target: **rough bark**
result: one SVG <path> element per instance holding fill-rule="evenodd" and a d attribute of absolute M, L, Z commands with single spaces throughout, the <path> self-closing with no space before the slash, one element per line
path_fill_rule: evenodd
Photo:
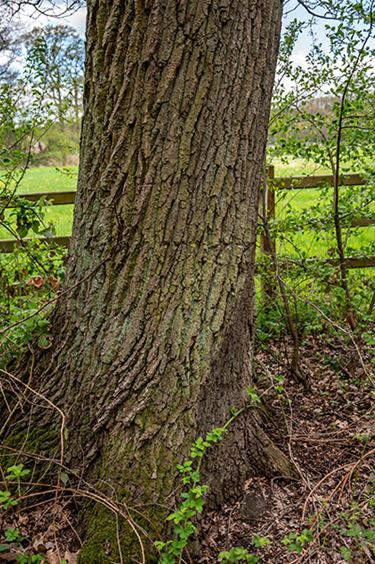
<path fill-rule="evenodd" d="M 66 462 L 114 485 L 131 504 L 163 503 L 176 486 L 175 463 L 182 461 L 193 438 L 228 420 L 230 408 L 243 406 L 251 379 L 254 324 L 254 260 L 258 194 L 281 19 L 281 0 L 127 0 L 92 0 L 88 2 L 87 57 L 80 173 L 66 284 L 73 287 L 92 270 L 96 271 L 62 299 L 53 316 L 54 338 L 52 349 L 45 352 L 34 371 L 43 393 L 67 414 Z M 291 470 L 287 461 L 263 431 L 257 414 L 248 412 L 238 419 L 221 446 L 213 450 L 204 469 L 217 503 L 240 496 L 245 479 L 256 472 L 285 475 Z"/>

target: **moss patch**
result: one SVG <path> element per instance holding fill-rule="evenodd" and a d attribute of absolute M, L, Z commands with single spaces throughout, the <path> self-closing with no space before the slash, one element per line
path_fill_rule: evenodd
<path fill-rule="evenodd" d="M 15 430 L 6 437 L 3 443 L 3 448 L 1 449 L 0 464 L 3 467 L 7 467 L 19 461 L 19 453 L 21 451 L 32 454 L 41 454 L 48 453 L 48 456 L 53 457 L 54 450 L 58 451 L 59 437 L 58 431 L 52 427 L 33 427 L 21 431 Z M 24 462 L 26 466 L 34 462 L 26 454 Z M 12 452 L 5 447 L 12 449 L 16 449 L 18 452 Z"/>
<path fill-rule="evenodd" d="M 102 506 L 95 506 L 91 511 L 86 507 L 85 513 L 89 512 L 90 516 L 88 521 L 87 534 L 87 538 L 81 550 L 79 557 L 79 564 L 112 564 L 120 561 L 119 554 L 119 549 L 121 546 L 121 553 L 125 563 L 137 562 L 141 562 L 141 549 L 137 538 L 130 526 L 126 523 L 124 519 L 119 518 L 117 522 L 114 514 L 109 510 Z M 141 535 L 144 545 L 144 550 L 147 563 L 158 563 L 158 556 L 150 541 Z M 145 521 L 141 522 L 141 518 L 136 520 L 141 527 L 148 527 Z"/>

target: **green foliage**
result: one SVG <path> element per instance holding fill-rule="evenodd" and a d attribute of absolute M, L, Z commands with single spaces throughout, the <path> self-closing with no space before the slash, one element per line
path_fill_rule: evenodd
<path fill-rule="evenodd" d="M 3 534 L 5 543 L 0 545 L 0 552 L 13 552 L 14 554 L 14 561 L 19 562 L 22 564 L 35 564 L 45 562 L 45 555 L 23 552 L 22 546 L 23 541 L 25 540 L 18 528 L 6 528 Z M 20 497 L 22 493 L 21 481 L 29 476 L 31 471 L 25 467 L 22 463 L 10 466 L 6 470 L 5 479 L 10 482 L 16 482 L 17 486 L 17 493 Z M 18 504 L 18 500 L 13 498 L 13 494 L 9 490 L 0 491 L 0 509 L 5 511 Z M 22 553 L 14 553 L 14 545 L 21 548 Z"/>
<path fill-rule="evenodd" d="M 26 477 L 30 474 L 30 470 L 26 469 L 22 463 L 21 464 L 15 465 L 12 466 L 7 469 L 7 473 L 5 477 L 7 481 L 15 481 L 17 482 L 18 494 L 21 495 L 21 485 L 20 483 L 22 479 Z"/>
<path fill-rule="evenodd" d="M 17 492 L 18 496 L 21 496 L 21 482 L 30 475 L 31 471 L 25 467 L 21 462 L 20 464 L 10 466 L 6 469 L 5 476 L 5 480 L 10 483 L 9 485 L 9 489 L 0 491 L 0 508 L 6 510 L 18 503 L 17 499 L 14 499 L 12 494 L 10 490 L 12 489 L 11 486 L 12 482 L 16 483 Z M 10 532 L 14 529 L 9 529 Z"/>
<path fill-rule="evenodd" d="M 352 552 L 348 547 L 342 546 L 340 548 L 340 553 L 345 562 L 351 562 L 352 560 Z"/>
<path fill-rule="evenodd" d="M 25 477 L 26 477 L 30 474 L 30 470 L 25 468 L 23 464 L 21 463 L 22 464 L 15 465 L 8 467 L 6 476 L 6 480 L 13 481 L 18 481 Z"/>
<path fill-rule="evenodd" d="M 46 207 L 48 203 L 45 198 L 41 198 L 36 202 L 31 202 L 23 198 L 17 197 L 13 197 L 12 204 L 16 206 L 9 214 L 9 219 L 8 228 L 11 233 L 12 229 L 12 220 L 15 220 L 17 234 L 22 238 L 26 237 L 31 232 L 43 236 L 51 236 L 56 233 L 52 224 L 45 225 L 44 220 L 46 211 Z"/>
<path fill-rule="evenodd" d="M 23 539 L 23 537 L 20 533 L 18 529 L 10 528 L 9 528 L 5 530 L 5 535 L 4 535 L 7 542 L 10 542 L 21 543 Z"/>
<path fill-rule="evenodd" d="M 284 384 L 285 382 L 285 378 L 281 375 L 275 376 L 276 384 L 274 387 L 275 393 L 279 396 L 283 396 L 283 395 L 285 392 Z"/>
<path fill-rule="evenodd" d="M 12 528 L 7 528 L 4 533 L 5 541 L 10 544 L 0 544 L 0 553 L 2 552 L 11 551 L 14 544 L 20 546 L 24 538 L 18 529 Z M 20 554 L 14 554 L 14 561 L 19 562 L 22 564 L 34 564 L 41 563 L 45 561 L 45 555 L 41 554 L 22 553 Z"/>
<path fill-rule="evenodd" d="M 10 255 L 0 254 L 0 324 L 2 329 L 6 326 L 13 326 L 12 330 L 5 333 L 0 342 L 0 365 L 5 366 L 35 338 L 38 347 L 48 348 L 51 343 L 46 319 L 47 309 L 40 315 L 36 315 L 43 300 L 48 299 L 54 295 L 63 278 L 62 258 L 63 252 L 45 242 L 25 242 L 24 237 L 51 237 L 55 232 L 53 214 L 45 198 L 32 202 L 17 195 L 26 173 L 34 159 L 36 145 L 40 144 L 41 137 L 48 132 L 51 140 L 57 103 L 59 110 L 60 128 L 65 117 L 68 98 L 73 90 L 79 105 L 79 79 L 82 75 L 82 41 L 72 29 L 62 26 L 48 26 L 43 32 L 35 30 L 27 40 L 27 54 L 22 68 L 12 80 L 0 76 L 0 230 L 2 238 L 18 239 L 19 247 Z M 68 74 L 73 85 L 71 90 L 67 89 Z M 75 118 L 79 119 L 79 107 L 74 110 Z M 77 124 L 74 128 L 76 140 L 79 134 Z M 43 185 L 39 184 L 37 191 L 43 190 Z M 50 90 L 53 81 L 55 91 Z M 55 81 L 58 74 L 62 80 Z"/>
<path fill-rule="evenodd" d="M 176 465 L 181 478 L 182 484 L 189 489 L 181 493 L 182 501 L 177 509 L 169 515 L 166 520 L 174 524 L 173 539 L 166 541 L 155 541 L 155 546 L 160 553 L 160 564 L 171 564 L 182 561 L 183 550 L 187 547 L 189 539 L 196 531 L 196 527 L 193 521 L 202 512 L 204 505 L 204 497 L 208 490 L 208 486 L 200 484 L 200 469 L 202 460 L 208 449 L 220 442 L 232 423 L 244 410 L 255 406 L 260 403 L 261 399 L 254 388 L 248 388 L 249 403 L 243 408 L 231 411 L 231 416 L 224 426 L 212 429 L 204 438 L 198 437 L 191 446 L 189 458 L 181 464 Z M 258 557 L 252 555 L 242 548 L 233 548 L 229 552 L 221 553 L 221 562 L 258 562 Z M 261 548 L 270 544 L 270 540 L 266 537 L 254 534 L 253 543 L 256 548 Z"/>
<path fill-rule="evenodd" d="M 375 219 L 374 199 L 375 171 L 373 156 L 375 152 L 375 75 L 373 63 L 375 52 L 373 42 L 369 41 L 371 30 L 370 4 L 366 2 L 352 3 L 322 2 L 322 10 L 332 14 L 333 19 L 324 21 L 326 41 L 323 46 L 315 36 L 315 19 L 308 22 L 291 21 L 285 31 L 280 51 L 278 74 L 274 95 L 268 152 L 268 161 L 277 163 L 276 174 L 280 163 L 304 163 L 306 168 L 299 173 L 304 176 L 321 172 L 340 175 L 349 172 L 361 173 L 367 180 L 366 186 L 339 188 L 337 206 L 344 256 L 374 256 L 375 246 L 372 228 L 353 227 L 353 223 L 362 218 Z M 292 315 L 300 336 L 310 333 L 316 333 L 326 329 L 321 314 L 306 304 L 306 300 L 316 303 L 323 314 L 337 323 L 346 317 L 348 304 L 355 313 L 361 329 L 366 331 L 370 301 L 375 289 L 375 281 L 372 270 L 347 271 L 348 293 L 344 289 L 341 272 L 337 266 L 315 260 L 316 256 L 334 259 L 339 256 L 339 246 L 334 214 L 333 188 L 324 187 L 313 190 L 281 190 L 276 192 L 276 219 L 269 224 L 270 235 L 277 240 L 278 265 L 288 263 L 281 272 L 291 304 Z M 258 310 L 258 333 L 261 340 L 277 337 L 286 332 L 284 306 L 280 299 L 264 311 Z M 302 65 L 293 61 L 294 48 L 302 34 L 311 36 L 311 49 Z M 259 273 L 265 280 L 274 275 L 274 266 L 262 257 L 259 263 Z M 295 177 L 296 172 L 293 166 L 287 173 Z"/>
<path fill-rule="evenodd" d="M 310 543 L 313 539 L 313 532 L 309 529 L 304 529 L 300 534 L 297 532 L 291 532 L 281 540 L 281 543 L 286 546 L 287 550 L 292 553 L 301 554 L 305 546 Z"/>
<path fill-rule="evenodd" d="M 182 502 L 177 509 L 167 517 L 167 521 L 171 522 L 174 526 L 173 533 L 173 540 L 163 541 L 155 541 L 155 547 L 160 551 L 160 562 L 163 564 L 171 564 L 181 560 L 182 552 L 187 545 L 189 538 L 196 532 L 196 527 L 193 522 L 193 519 L 202 512 L 204 504 L 204 497 L 208 489 L 208 486 L 200 484 L 200 468 L 203 456 L 210 447 L 222 440 L 223 435 L 226 432 L 227 426 L 220 428 L 216 428 L 209 432 L 205 438 L 199 437 L 194 441 L 190 451 L 190 458 L 181 464 L 177 464 L 177 469 L 181 476 L 182 482 L 185 486 L 189 486 L 188 490 L 181 493 Z"/>
<path fill-rule="evenodd" d="M 83 80 L 84 50 L 83 41 L 74 28 L 64 25 L 53 25 L 49 24 L 44 27 L 35 27 L 26 37 L 26 44 L 29 57 L 33 65 L 39 69 L 44 81 L 43 83 L 46 97 L 48 98 L 53 116 L 62 124 L 67 114 L 72 113 L 72 117 L 77 119 L 81 109 L 81 95 Z"/>
<path fill-rule="evenodd" d="M 252 387 L 248 387 L 247 390 L 247 394 L 251 404 L 255 405 L 260 404 L 261 404 L 262 400 L 257 391 L 256 388 Z"/>
<path fill-rule="evenodd" d="M 369 19 L 363 2 L 348 4 L 344 1 L 338 22 L 326 24 L 326 34 L 330 47 L 328 53 L 315 41 L 304 66 L 291 64 L 294 46 L 307 25 L 294 19 L 287 29 L 281 48 L 279 71 L 294 87 L 276 87 L 270 133 L 269 159 L 284 163 L 300 158 L 310 169 L 317 165 L 326 172 L 362 172 L 369 180 L 365 187 L 340 190 L 339 212 L 341 224 L 346 234 L 344 244 L 346 254 L 358 253 L 361 242 L 360 229 L 351 227 L 353 222 L 363 216 L 375 218 L 374 198 L 375 168 L 368 155 L 375 154 L 375 129 L 374 125 L 375 81 L 372 63 L 375 51 L 366 41 Z M 73 68 L 73 61 L 79 61 L 80 40 L 64 26 L 44 30 L 35 30 L 29 38 L 28 56 L 23 75 L 13 84 L 0 84 L 0 195 L 5 203 L 0 215 L 0 225 L 6 233 L 21 239 L 34 234 L 47 236 L 55 233 L 47 201 L 30 202 L 15 196 L 27 176 L 30 162 L 39 164 L 51 160 L 64 163 L 71 152 L 77 151 L 80 105 L 71 103 L 80 86 L 82 68 Z M 342 319 L 343 290 L 339 283 L 337 267 L 308 262 L 315 249 L 332 258 L 337 256 L 332 209 L 332 190 L 324 187 L 313 192 L 313 205 L 307 207 L 303 201 L 297 212 L 286 191 L 278 199 L 277 206 L 282 210 L 269 226 L 272 236 L 277 237 L 279 258 L 293 258 L 298 264 L 284 272 L 289 293 L 316 300 L 322 313 L 336 320 Z M 35 243 L 9 257 L 0 257 L 0 281 L 2 293 L 0 300 L 0 322 L 15 326 L 1 345 L 2 362 L 6 364 L 34 338 L 41 349 L 50 346 L 49 323 L 44 313 L 35 315 L 42 299 L 52 296 L 56 288 L 48 280 L 52 277 L 58 282 L 63 280 L 62 252 Z M 177 467 L 184 488 L 179 507 L 166 518 L 173 527 L 173 539 L 155 542 L 163 564 L 181 562 L 183 552 L 196 530 L 195 520 L 202 512 L 208 486 L 200 483 L 201 462 L 208 449 L 223 439 L 228 424 L 196 439 L 192 446 L 189 458 Z M 353 272 L 350 277 L 354 306 L 364 325 L 363 339 L 369 346 L 375 343 L 369 327 L 371 316 L 368 312 L 369 297 L 375 290 L 375 282 L 361 272 Z M 271 309 L 259 311 L 258 332 L 260 340 L 280 336 L 286 328 L 282 303 L 276 300 Z M 292 298 L 292 310 L 300 335 L 326 329 L 321 317 L 305 303 Z M 31 472 L 21 464 L 7 468 L 6 480 L 17 483 L 0 492 L 0 508 L 5 511 L 16 505 L 22 482 Z M 341 534 L 359 547 L 369 545 L 374 539 L 373 531 L 353 521 L 340 528 Z M 281 541 L 290 553 L 301 554 L 313 539 L 313 530 L 305 529 L 301 532 L 291 532 Z M 242 547 L 234 547 L 218 555 L 221 562 L 257 562 L 261 559 Z M 258 406 L 263 401 L 255 388 L 249 387 L 247 391 L 250 406 Z M 32 143 L 42 137 L 48 150 L 38 155 L 31 155 Z M 18 529 L 8 529 L 5 533 L 6 542 L 21 543 L 22 537 Z M 23 564 L 43 561 L 42 555 L 20 554 L 16 559 Z M 251 542 L 257 550 L 266 547 L 271 543 L 267 537 L 254 535 Z M 284 378 L 278 375 L 274 387 L 275 394 L 284 395 Z M 259 271 L 265 278 L 272 272 L 269 261 L 259 262 Z M 352 561 L 352 550 L 342 545 L 340 552 L 345 561 Z M 371 240 L 367 249 L 362 248 L 361 253 L 375 254 Z M 356 439 L 366 443 L 370 437 L 359 434 Z M 243 410 L 233 409 L 231 414 L 234 419 Z M 65 484 L 69 476 L 63 473 L 60 480 Z M 8 550 L 8 545 L 2 544 L 0 551 Z M 338 131 L 343 137 L 338 145 Z M 32 189 L 39 188 L 37 179 Z M 71 171 L 65 170 L 67 178 Z"/>
<path fill-rule="evenodd" d="M 346 529 L 344 528 L 340 530 L 341 534 L 342 534 L 347 537 L 351 537 L 362 540 L 362 539 L 369 540 L 374 540 L 375 538 L 375 531 L 368 529 L 363 528 L 356 523 L 352 523 L 351 526 Z"/>
<path fill-rule="evenodd" d="M 41 305 L 53 297 L 63 281 L 64 276 L 63 261 L 65 250 L 54 248 L 45 243 L 35 241 L 11 254 L 0 254 L 0 328 L 12 327 L 3 336 L 0 342 L 0 366 L 4 367 L 27 346 L 34 340 L 39 348 L 48 348 L 51 342 L 50 337 L 48 315 L 54 304 L 39 311 Z"/>
<path fill-rule="evenodd" d="M 267 546 L 271 544 L 271 543 L 270 539 L 264 536 L 257 535 L 253 535 L 252 539 L 252 543 L 255 547 L 256 548 L 262 548 Z"/>
<path fill-rule="evenodd" d="M 41 564 L 45 562 L 45 555 L 39 554 L 21 554 L 16 557 L 16 561 L 20 563 L 21 564 Z"/>
<path fill-rule="evenodd" d="M 11 492 L 7 490 L 0 490 L 0 509 L 6 510 L 13 506 L 17 505 L 17 500 L 13 499 L 12 496 Z"/>
<path fill-rule="evenodd" d="M 370 519 L 368 523 L 368 527 L 359 524 L 356 520 L 365 517 L 364 511 L 364 507 L 358 507 L 357 511 L 355 507 L 352 507 L 349 513 L 341 515 L 346 526 L 335 526 L 343 539 L 348 539 L 351 543 L 351 548 L 344 546 L 340 546 L 340 552 L 345 561 L 350 562 L 353 560 L 353 550 L 354 550 L 367 555 L 371 552 L 375 555 L 375 529 L 374 531 L 375 520 Z M 368 499 L 369 507 L 371 507 L 371 498 Z"/>
<path fill-rule="evenodd" d="M 0 79 L 0 228 L 2 237 L 16 239 L 20 245 L 15 252 L 9 255 L 0 254 L 0 325 L 3 330 L 7 326 L 15 326 L 12 330 L 5 333 L 0 340 L 0 366 L 6 366 L 35 337 L 39 347 L 47 348 L 50 344 L 47 320 L 43 318 L 47 312 L 42 315 L 35 315 L 43 299 L 51 297 L 58 287 L 63 276 L 61 261 L 62 253 L 45 242 L 25 243 L 24 238 L 28 236 L 39 236 L 48 237 L 54 234 L 54 227 L 52 221 L 47 220 L 49 204 L 43 197 L 34 202 L 19 197 L 17 193 L 27 170 L 32 160 L 34 145 L 51 125 L 51 105 L 46 94 L 46 72 L 43 46 L 36 41 L 29 47 L 22 71 L 12 81 Z"/>
<path fill-rule="evenodd" d="M 226 563 L 241 562 L 245 562 L 251 564 L 255 564 L 260 561 L 259 557 L 249 553 L 248 550 L 242 547 L 232 547 L 229 551 L 221 552 L 218 558 L 220 562 Z"/>

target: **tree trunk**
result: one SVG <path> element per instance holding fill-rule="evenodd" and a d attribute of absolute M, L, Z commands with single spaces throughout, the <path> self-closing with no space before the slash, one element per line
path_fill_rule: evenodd
<path fill-rule="evenodd" d="M 175 464 L 183 460 L 194 437 L 226 422 L 231 408 L 243 407 L 251 380 L 254 325 L 254 261 L 258 198 L 281 17 L 281 0 L 144 0 L 92 0 L 88 2 L 87 57 L 79 182 L 66 286 L 76 288 L 62 298 L 53 316 L 54 346 L 43 354 L 34 370 L 42 392 L 66 413 L 69 436 L 66 447 L 66 464 L 83 469 L 91 477 L 102 478 L 147 515 L 146 504 L 163 504 L 176 486 Z M 248 411 L 236 421 L 221 446 L 213 449 L 206 462 L 205 475 L 217 503 L 240 496 L 245 479 L 257 472 L 282 475 L 290 473 L 289 462 L 262 430 L 258 415 Z"/>

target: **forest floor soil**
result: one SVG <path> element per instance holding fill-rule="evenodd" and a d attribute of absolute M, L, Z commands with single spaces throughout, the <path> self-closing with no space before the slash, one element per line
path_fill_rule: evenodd
<path fill-rule="evenodd" d="M 264 411 L 268 433 L 295 465 L 297 478 L 291 482 L 278 475 L 271 480 L 255 475 L 244 486 L 243 501 L 223 507 L 220 512 L 206 512 L 199 525 L 199 557 L 186 556 L 185 562 L 216 563 L 220 553 L 241 546 L 260 559 L 247 561 L 274 564 L 299 563 L 330 564 L 352 562 L 356 564 L 375 562 L 374 537 L 375 482 L 374 477 L 375 446 L 374 439 L 374 391 L 372 375 L 374 352 L 368 347 L 325 335 L 306 338 L 301 348 L 302 368 L 310 383 L 309 391 L 289 379 L 287 366 L 290 355 L 290 344 L 286 338 L 269 342 L 257 351 L 255 359 L 256 384 L 265 406 L 257 407 Z M 18 505 L 0 516 L 0 529 L 3 543 L 6 529 L 18 529 L 23 541 L 6 541 L 0 556 L 0 561 L 13 562 L 22 555 L 44 555 L 44 560 L 24 560 L 24 562 L 35 562 L 76 564 L 82 540 L 76 513 L 76 496 L 50 491 L 41 496 L 28 488 L 26 505 Z"/>
<path fill-rule="evenodd" d="M 259 562 L 268 564 L 301 563 L 328 564 L 349 562 L 358 563 L 375 562 L 375 483 L 374 479 L 375 435 L 373 369 L 375 351 L 361 344 L 358 352 L 354 343 L 323 335 L 307 338 L 301 348 L 302 370 L 309 380 L 310 388 L 308 392 L 288 378 L 287 363 L 291 355 L 290 344 L 284 339 L 270 343 L 256 354 L 257 389 L 262 390 L 270 412 L 269 432 L 273 439 L 295 464 L 299 478 L 294 481 L 285 481 L 281 476 L 270 480 L 256 476 L 246 484 L 245 511 L 243 502 L 226 507 L 220 514 L 207 515 L 202 528 L 203 552 L 200 562 L 217 562 L 216 555 L 233 547 L 241 546 L 260 558 Z M 254 534 L 269 540 L 269 544 L 261 549 L 254 546 Z M 269 393 L 270 382 L 274 384 Z"/>

